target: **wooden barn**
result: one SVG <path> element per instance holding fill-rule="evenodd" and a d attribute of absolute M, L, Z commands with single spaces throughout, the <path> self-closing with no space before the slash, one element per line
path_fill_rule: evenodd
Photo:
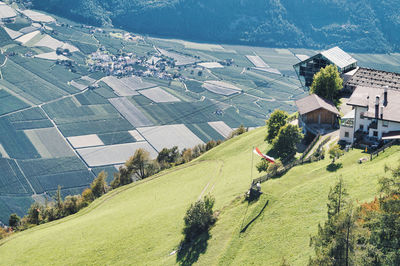
<path fill-rule="evenodd" d="M 338 122 L 339 112 L 333 103 L 322 98 L 315 94 L 313 94 L 308 96 L 297 101 L 296 102 L 299 114 L 299 125 L 305 129 L 307 129 L 307 126 L 315 126 L 319 125 L 324 126 L 335 127 Z"/>

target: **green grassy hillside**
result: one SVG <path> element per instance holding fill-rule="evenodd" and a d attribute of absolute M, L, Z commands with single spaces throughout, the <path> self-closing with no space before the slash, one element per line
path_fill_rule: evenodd
<path fill-rule="evenodd" d="M 282 258 L 295 265 L 304 265 L 313 251 L 309 247 L 309 236 L 316 233 L 318 223 L 326 219 L 326 200 L 329 189 L 338 176 L 342 176 L 346 183 L 350 194 L 354 200 L 363 201 L 372 199 L 376 193 L 378 176 L 383 175 L 383 164 L 396 164 L 400 157 L 400 147 L 393 147 L 371 162 L 358 164 L 356 160 L 364 155 L 356 149 L 348 153 L 338 161 L 344 164 L 342 168 L 335 172 L 327 171 L 328 160 L 301 166 L 294 168 L 281 178 L 269 181 L 261 185 L 264 192 L 259 201 L 248 206 L 242 196 L 249 186 L 250 182 L 252 147 L 257 146 L 265 150 L 263 141 L 265 129 L 258 129 L 224 143 L 193 162 L 170 170 L 152 178 L 120 188 L 95 201 L 92 205 L 75 215 L 19 233 L 0 243 L 0 265 L 29 264 L 144 264 L 159 265 L 196 261 L 200 264 L 262 264 L 273 265 L 281 262 Z M 220 212 L 218 221 L 211 231 L 211 238 L 200 242 L 190 254 L 180 254 L 178 262 L 176 253 L 170 254 L 177 248 L 182 237 L 183 217 L 188 206 L 202 195 L 210 192 L 216 197 L 216 207 Z M 254 169 L 254 177 L 258 176 Z M 265 210 L 259 215 L 265 205 Z M 245 231 L 240 233 L 245 226 Z"/>

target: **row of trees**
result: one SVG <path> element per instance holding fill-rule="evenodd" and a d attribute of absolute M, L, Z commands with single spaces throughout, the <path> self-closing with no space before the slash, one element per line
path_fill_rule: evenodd
<path fill-rule="evenodd" d="M 32 204 L 28 211 L 27 215 L 21 218 L 15 213 L 10 215 L 9 222 L 9 226 L 14 230 L 24 230 L 36 225 L 56 220 L 70 215 L 76 213 L 81 209 L 89 205 L 93 201 L 109 191 L 110 189 L 106 182 L 107 175 L 103 170 L 93 181 L 90 186 L 91 187 L 84 190 L 81 195 L 66 196 L 63 201 L 61 193 L 61 188 L 59 185 L 53 202 L 47 202 L 43 205 L 36 202 Z"/>
<path fill-rule="evenodd" d="M 59 219 L 70 215 L 76 213 L 81 209 L 87 206 L 93 201 L 111 190 L 148 177 L 168 168 L 188 162 L 198 157 L 205 152 L 219 145 L 223 141 L 216 141 L 212 140 L 204 144 L 200 144 L 191 149 L 184 149 L 181 153 L 176 146 L 170 149 L 164 148 L 158 155 L 156 159 L 152 160 L 149 153 L 143 149 L 136 150 L 133 156 L 128 159 L 124 165 L 120 167 L 118 172 L 114 174 L 114 178 L 109 187 L 106 181 L 107 177 L 107 173 L 103 171 L 94 179 L 89 188 L 85 189 L 81 195 L 66 196 L 64 201 L 61 192 L 61 187 L 59 186 L 52 202 L 46 201 L 44 205 L 35 202 L 30 207 L 27 214 L 22 218 L 15 213 L 10 215 L 9 220 L 9 226 L 14 230 L 21 231 L 37 225 Z M 244 133 L 248 130 L 241 126 L 231 134 L 230 138 Z M 9 232 L 0 227 L 0 239 L 8 235 Z"/>
<path fill-rule="evenodd" d="M 379 180 L 380 188 L 379 190 L 380 196 L 371 202 L 365 203 L 357 207 L 353 205 L 346 190 L 345 185 L 342 179 L 331 189 L 328 198 L 328 218 L 323 226 L 318 225 L 318 232 L 316 236 L 311 237 L 310 245 L 314 247 L 315 252 L 315 256 L 310 258 L 309 265 L 400 265 L 400 165 L 396 168 L 392 169 L 385 166 L 385 171 L 391 171 L 391 177 L 384 177 Z"/>

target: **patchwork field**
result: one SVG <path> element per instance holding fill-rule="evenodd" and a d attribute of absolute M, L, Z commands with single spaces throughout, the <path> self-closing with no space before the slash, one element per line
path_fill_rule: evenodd
<path fill-rule="evenodd" d="M 318 229 L 318 224 L 326 220 L 326 206 L 329 189 L 336 181 L 339 176 L 343 178 L 348 192 L 355 204 L 375 199 L 378 177 L 385 175 L 384 164 L 397 165 L 400 155 L 398 146 L 393 147 L 372 161 L 359 164 L 358 159 L 364 153 L 355 149 L 347 153 L 339 160 L 344 166 L 335 172 L 328 171 L 329 158 L 318 162 L 295 167 L 280 178 L 271 180 L 262 184 L 263 194 L 258 201 L 249 204 L 244 198 L 244 193 L 248 189 L 251 178 L 251 169 L 256 170 L 251 162 L 252 147 L 257 146 L 264 150 L 267 146 L 264 141 L 265 127 L 233 139 L 212 150 L 190 164 L 168 170 L 150 179 L 141 181 L 116 190 L 97 200 L 87 208 L 74 215 L 62 220 L 46 224 L 18 234 L 2 242 L 0 246 L 1 264 L 7 265 L 22 264 L 28 260 L 40 265 L 50 261 L 56 264 L 97 264 L 105 263 L 142 264 L 145 260 L 151 265 L 168 265 L 196 263 L 202 265 L 249 265 L 279 265 L 284 259 L 292 265 L 306 265 L 313 251 L 309 244 L 310 235 L 314 235 Z M 215 207 L 219 214 L 217 224 L 211 229 L 209 238 L 203 239 L 193 252 L 177 252 L 182 237 L 183 219 L 187 207 L 201 196 L 210 193 L 216 198 Z"/>
<path fill-rule="evenodd" d="M 203 141 L 190 131 L 185 125 L 181 124 L 176 124 L 174 125 L 169 125 L 153 127 L 137 128 L 137 130 L 155 149 L 159 152 L 164 148 L 171 148 L 177 146 L 181 150 L 188 147 L 193 147 L 199 144 L 203 144 Z"/>
<path fill-rule="evenodd" d="M 154 87 L 156 88 L 152 88 L 143 90 L 140 91 L 140 94 L 146 97 L 154 102 L 158 103 L 175 102 L 179 102 L 180 100 L 176 97 L 172 95 L 164 90 L 158 87 Z"/>
<path fill-rule="evenodd" d="M 133 155 L 136 150 L 140 148 L 144 149 L 149 152 L 151 157 L 154 158 L 157 156 L 157 152 L 146 142 L 137 142 L 133 143 L 129 143 L 94 147 L 77 149 L 77 151 L 80 155 L 90 167 L 103 166 L 108 165 L 123 164 Z"/>
<path fill-rule="evenodd" d="M 58 185 L 62 185 L 62 194 L 80 193 L 103 168 L 110 173 L 109 182 L 114 171 L 140 147 L 148 149 L 154 158 L 162 148 L 177 145 L 180 149 L 191 148 L 197 144 L 227 138 L 232 130 L 242 124 L 246 127 L 263 127 L 266 118 L 276 107 L 291 112 L 295 111 L 294 101 L 307 94 L 301 86 L 291 65 L 316 52 L 304 49 L 285 49 L 197 43 L 181 40 L 170 40 L 137 35 L 114 29 L 91 28 L 58 17 L 27 9 L 21 14 L 14 10 L 18 4 L 8 5 L 0 2 L 0 17 L 15 16 L 12 20 L 4 22 L 0 28 L 0 173 L 5 173 L 0 178 L 0 222 L 6 222 L 10 213 L 15 212 L 22 216 L 34 199 L 43 202 L 50 199 Z M 385 70 L 400 71 L 400 55 L 353 54 L 362 66 L 379 68 Z M 93 61 L 92 53 L 100 53 L 110 58 L 98 65 L 90 65 Z"/>

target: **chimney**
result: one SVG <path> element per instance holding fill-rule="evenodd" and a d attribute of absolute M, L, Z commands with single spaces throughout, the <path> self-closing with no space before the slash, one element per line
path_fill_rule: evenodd
<path fill-rule="evenodd" d="M 383 119 L 383 108 L 385 107 L 381 106 L 380 109 L 380 118 Z"/>
<path fill-rule="evenodd" d="M 386 106 L 387 106 L 388 101 L 387 97 L 388 93 L 388 86 L 385 86 L 384 89 L 384 98 L 383 105 Z"/>
<path fill-rule="evenodd" d="M 376 96 L 375 107 L 375 118 L 378 118 L 379 116 L 379 104 L 380 96 L 378 95 Z"/>

